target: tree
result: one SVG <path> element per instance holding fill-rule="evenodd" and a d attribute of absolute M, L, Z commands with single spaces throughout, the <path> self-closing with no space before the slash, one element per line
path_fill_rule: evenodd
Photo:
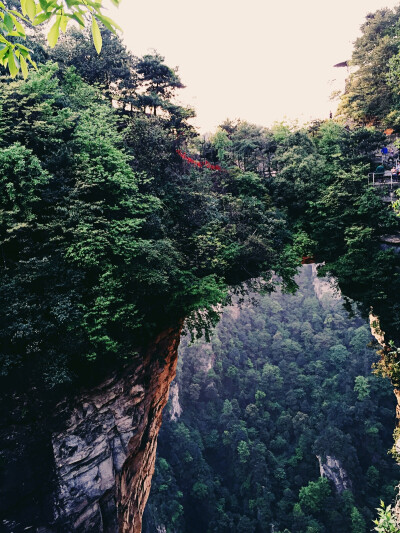
<path fill-rule="evenodd" d="M 352 119 L 358 124 L 385 124 L 389 126 L 396 125 L 391 123 L 391 116 L 396 100 L 397 88 L 393 93 L 393 75 L 397 67 L 391 59 L 399 53 L 400 41 L 398 30 L 398 23 L 400 8 L 396 7 L 393 11 L 389 9 L 381 9 L 368 15 L 365 23 L 361 26 L 362 35 L 356 40 L 352 57 L 351 64 L 358 67 L 347 80 L 345 92 L 342 97 L 338 112 Z"/>
<path fill-rule="evenodd" d="M 366 526 L 365 521 L 362 516 L 358 509 L 354 506 L 352 509 L 351 514 L 351 533 L 365 533 L 366 529 Z"/>
<path fill-rule="evenodd" d="M 168 100 L 170 100 L 177 88 L 184 88 L 176 70 L 170 68 L 164 62 L 164 57 L 157 53 L 153 54 L 147 54 L 137 61 L 135 67 L 139 78 L 139 82 L 143 92 L 138 94 L 137 99 L 137 106 L 143 108 L 144 110 L 148 107 L 152 108 L 154 116 L 156 115 L 158 106 L 164 108 Z"/>
<path fill-rule="evenodd" d="M 375 526 L 374 530 L 380 533 L 398 533 L 399 530 L 396 518 L 391 505 L 386 507 L 382 500 L 378 509 L 377 507 L 378 514 L 378 518 L 374 522 Z"/>
<path fill-rule="evenodd" d="M 134 91 L 137 84 L 137 75 L 135 71 L 135 57 L 128 51 L 118 35 L 116 35 L 101 24 L 100 26 L 102 37 L 102 53 L 98 54 L 93 43 L 90 38 L 90 33 L 88 29 L 70 28 L 65 34 L 61 36 L 56 47 L 51 50 L 46 49 L 45 53 L 49 59 L 57 62 L 62 70 L 74 66 L 84 81 L 92 85 L 97 84 L 107 97 L 117 102 L 122 102 L 123 108 L 132 105 Z"/>
<path fill-rule="evenodd" d="M 355 379 L 354 391 L 357 393 L 358 400 L 362 401 L 369 398 L 370 394 L 370 388 L 368 383 L 368 379 L 363 376 L 357 376 Z"/>
<path fill-rule="evenodd" d="M 308 512 L 314 513 L 318 513 L 323 509 L 326 500 L 331 493 L 331 490 L 329 482 L 326 478 L 321 478 L 316 482 L 310 481 L 307 486 L 301 488 L 299 494 L 299 501 L 302 508 Z"/>
<path fill-rule="evenodd" d="M 98 22 L 102 23 L 108 29 L 114 33 L 119 27 L 116 23 L 102 13 L 103 7 L 102 0 L 91 2 L 83 0 L 19 0 L 18 9 L 12 8 L 12 2 L 6 0 L 6 3 L 0 2 L 0 65 L 7 68 L 13 78 L 21 71 L 25 79 L 28 74 L 28 63 L 36 68 L 36 64 L 31 57 L 31 51 L 19 41 L 26 38 L 26 26 L 36 26 L 53 23 L 47 35 L 49 46 L 54 47 L 58 40 L 60 32 L 65 33 L 67 27 L 71 21 L 75 21 L 83 28 L 90 24 L 93 40 L 97 53 L 100 53 L 102 46 L 102 38 Z M 112 0 L 113 4 L 118 6 L 121 0 Z"/>
<path fill-rule="evenodd" d="M 250 451 L 246 442 L 246 441 L 241 440 L 238 445 L 237 449 L 239 456 L 239 461 L 242 463 L 246 463 L 250 455 Z"/>

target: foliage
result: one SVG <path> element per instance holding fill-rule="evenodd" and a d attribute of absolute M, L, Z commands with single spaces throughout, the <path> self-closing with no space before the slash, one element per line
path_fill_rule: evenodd
<path fill-rule="evenodd" d="M 374 530 L 380 533 L 397 533 L 399 530 L 398 526 L 394 517 L 391 505 L 386 507 L 383 501 L 381 501 L 380 505 L 377 509 L 378 513 L 378 519 L 374 520 L 374 524 L 376 524 Z"/>
<path fill-rule="evenodd" d="M 356 68 L 347 80 L 346 87 L 338 112 L 352 119 L 355 123 L 364 125 L 373 123 L 398 128 L 399 124 L 398 93 L 398 63 L 396 59 L 399 52 L 400 43 L 399 32 L 399 7 L 392 10 L 386 8 L 367 15 L 366 20 L 361 28 L 362 35 L 355 42 L 351 63 Z"/>
<path fill-rule="evenodd" d="M 157 53 L 152 55 L 148 54 L 136 62 L 136 70 L 144 90 L 142 94 L 138 95 L 137 107 L 151 107 L 155 116 L 159 106 L 165 105 L 165 101 L 170 99 L 173 96 L 175 89 L 183 88 L 184 86 L 178 76 L 176 71 L 165 65 L 163 57 Z"/>
<path fill-rule="evenodd" d="M 215 323 L 219 315 L 216 305 L 226 300 L 227 284 L 240 285 L 245 279 L 262 277 L 270 284 L 272 268 L 280 269 L 279 248 L 290 239 L 284 219 L 266 200 L 266 189 L 255 174 L 223 174 L 205 169 L 187 168 L 175 154 L 177 123 L 171 119 L 174 112 L 162 117 L 115 110 L 99 91 L 82 80 L 74 66 L 69 67 L 64 55 L 64 64 L 46 63 L 25 82 L 3 78 L 1 82 L 0 111 L 1 222 L 0 231 L 3 264 L 1 304 L 2 374 L 11 384 L 20 375 L 18 387 L 26 387 L 28 382 L 46 388 L 91 377 L 123 362 L 148 338 L 161 329 L 177 323 L 186 316 L 191 329 L 199 334 Z M 97 73 L 103 91 L 108 91 L 112 80 L 120 74 L 105 62 Z M 127 97 L 124 87 L 135 87 L 139 74 L 132 59 L 124 84 L 117 88 L 122 100 Z M 167 105 L 174 88 L 165 86 L 160 93 Z M 162 58 L 156 55 L 155 61 L 164 73 Z M 179 131 L 190 133 L 182 120 Z M 86 78 L 91 81 L 92 70 L 86 70 Z M 161 84 L 155 73 L 154 85 Z M 145 83 L 153 83 L 150 73 Z M 108 42 L 111 47 L 115 42 L 112 36 Z M 67 39 L 62 46 L 70 49 Z"/>
<path fill-rule="evenodd" d="M 18 22 L 54 20 L 48 38 L 52 46 L 73 18 L 84 26 L 91 18 L 94 48 L 87 32 L 68 31 L 60 40 L 59 47 L 50 50 L 35 36 L 29 40 L 38 58 L 51 60 L 25 80 L 0 79 L 0 241 L 2 266 L 0 300 L 0 376 L 3 395 L 20 390 L 41 392 L 98 379 L 98 375 L 122 365 L 158 331 L 185 320 L 193 338 L 205 332 L 208 343 L 186 347 L 181 377 L 184 418 L 165 427 L 155 488 L 156 505 L 149 508 L 149 524 L 165 524 L 169 531 L 257 532 L 272 524 L 295 532 L 365 531 L 378 497 L 391 498 L 396 469 L 386 456 L 393 405 L 388 384 L 367 373 L 374 357 L 365 347 L 371 338 L 351 301 L 347 302 L 350 318 L 335 299 L 317 298 L 310 284 L 319 281 L 305 268 L 296 295 L 251 296 L 258 306 L 253 308 L 248 299 L 235 320 L 228 310 L 211 340 L 208 335 L 221 316 L 221 304 L 240 300 L 255 287 L 264 295 L 280 284 L 289 291 L 297 288 L 293 277 L 304 254 L 325 263 L 318 271 L 333 274 L 345 296 L 355 300 L 365 316 L 372 305 L 389 335 L 400 326 L 399 256 L 381 248 L 380 235 L 398 231 L 398 218 L 366 184 L 365 174 L 384 136 L 371 127 L 348 128 L 335 121 L 320 121 L 307 130 L 280 123 L 269 129 L 240 121 L 226 121 L 210 139 L 198 139 L 188 121 L 195 113 L 172 100 L 182 84 L 176 69 L 171 69 L 157 52 L 135 59 L 112 32 L 114 23 L 101 15 L 101 3 L 47 3 L 24 0 L 22 14 L 0 3 L 2 31 L 17 39 L 25 35 Z M 342 109 L 358 123 L 385 123 L 397 108 L 398 44 L 396 14 L 384 10 L 369 18 L 353 57 L 361 67 L 351 81 Z M 338 458 L 352 479 L 352 489 L 338 494 L 330 482 L 319 478 L 316 456 Z M 29 48 L 6 39 L 0 57 L 14 76 L 18 72 L 17 58 L 25 77 Z M 398 383 L 398 353 L 389 349 L 381 360 L 381 371 Z M 220 163 L 224 170 L 191 167 L 176 155 L 177 148 L 190 152 L 194 159 Z M 383 57 L 389 70 L 378 80 L 371 74 Z M 359 95 L 359 84 L 367 81 L 372 91 Z M 102 38 L 105 55 L 97 56 Z"/>
<path fill-rule="evenodd" d="M 325 288 L 326 280 L 318 280 L 312 266 L 304 266 L 296 281 L 299 288 L 295 294 L 249 295 L 240 305 L 237 300 L 224 311 L 211 339 L 190 344 L 183 339 L 177 376 L 179 395 L 173 403 L 179 402 L 183 412 L 176 422 L 165 416 L 160 434 L 156 472 L 145 518 L 144 532 L 151 531 L 160 523 L 169 531 L 175 530 L 169 518 L 157 512 L 160 507 L 182 505 L 179 532 L 238 532 L 246 525 L 251 532 L 265 531 L 265 524 L 275 524 L 275 530 L 302 533 L 309 531 L 366 533 L 371 523 L 380 498 L 392 499 L 399 469 L 387 453 L 391 440 L 391 427 L 395 401 L 388 381 L 369 373 L 376 354 L 367 345 L 371 339 L 368 327 L 356 312 L 351 319 L 343 307 L 343 301 Z M 353 484 L 340 492 L 330 480 L 320 477 L 317 455 L 325 462 L 327 455 L 339 461 Z M 168 489 L 160 488 L 157 480 L 166 462 L 171 473 Z M 208 496 L 202 500 L 192 488 L 197 483 Z"/>
<path fill-rule="evenodd" d="M 79 26 L 84 27 L 90 24 L 93 41 L 98 54 L 102 48 L 102 38 L 99 26 L 99 22 L 114 33 L 121 28 L 112 20 L 103 14 L 103 2 L 99 0 L 89 2 L 85 0 L 19 0 L 19 9 L 13 9 L 7 6 L 7 3 L 0 2 L 0 65 L 6 67 L 12 77 L 16 76 L 21 69 L 24 79 L 28 74 L 28 63 L 37 68 L 31 57 L 31 50 L 17 40 L 26 38 L 26 31 L 24 26 L 35 26 L 52 23 L 47 35 L 47 39 L 50 47 L 55 47 L 61 31 L 64 34 L 70 21 L 75 21 Z M 121 0 L 112 0 L 113 4 L 118 6 Z"/>
<path fill-rule="evenodd" d="M 330 496 L 331 492 L 329 481 L 325 478 L 320 478 L 317 482 L 310 481 L 307 486 L 301 488 L 299 492 L 299 500 L 301 507 L 308 511 L 312 513 L 320 512 L 324 508 L 326 504 L 326 499 Z"/>
<path fill-rule="evenodd" d="M 60 36 L 57 46 L 51 49 L 44 46 L 40 34 L 31 38 L 32 44 L 41 47 L 40 54 L 38 50 L 34 54 L 43 56 L 47 60 L 52 60 L 58 63 L 60 70 L 73 66 L 86 83 L 100 87 L 105 95 L 116 102 L 123 101 L 126 105 L 131 104 L 134 92 L 137 86 L 137 75 L 135 71 L 135 58 L 126 48 L 119 37 L 100 24 L 102 39 L 102 53 L 98 54 L 90 38 L 89 29 L 69 28 L 65 34 Z"/>

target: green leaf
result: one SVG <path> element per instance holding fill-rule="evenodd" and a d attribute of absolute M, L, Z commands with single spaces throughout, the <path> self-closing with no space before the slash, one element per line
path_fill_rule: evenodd
<path fill-rule="evenodd" d="M 69 19 L 70 18 L 63 14 L 61 15 L 60 24 L 60 29 L 62 33 L 65 33 L 66 29 Z"/>
<path fill-rule="evenodd" d="M 48 34 L 47 37 L 48 42 L 50 47 L 53 48 L 56 44 L 58 40 L 59 34 L 60 25 L 61 17 L 57 15 L 56 21 L 53 25 Z"/>
<path fill-rule="evenodd" d="M 51 18 L 52 14 L 53 13 L 42 13 L 35 18 L 33 22 L 33 25 L 36 26 Z"/>
<path fill-rule="evenodd" d="M 114 33 L 116 29 L 120 31 L 122 31 L 121 27 L 117 24 L 110 18 L 101 14 L 98 14 L 97 17 L 106 27 L 108 29 Z"/>
<path fill-rule="evenodd" d="M 23 15 L 25 16 L 27 13 L 26 0 L 20 0 L 21 7 Z"/>
<path fill-rule="evenodd" d="M 32 65 L 37 71 L 37 66 L 36 62 L 32 59 L 30 55 L 29 54 L 26 58 Z"/>
<path fill-rule="evenodd" d="M 15 15 L 13 16 L 17 17 L 22 20 L 26 22 L 28 22 L 28 21 L 22 14 L 17 11 L 13 9 L 11 9 L 10 8 L 9 13 Z"/>
<path fill-rule="evenodd" d="M 90 0 L 86 0 L 83 2 L 81 2 L 81 4 L 88 5 L 92 7 L 96 10 L 99 10 L 102 6 L 101 2 Z"/>
<path fill-rule="evenodd" d="M 7 12 L 6 11 L 4 18 L 4 23 L 6 27 L 9 32 L 13 31 L 14 25 L 13 21 L 9 13 Z"/>
<path fill-rule="evenodd" d="M 25 37 L 25 30 L 21 23 L 14 17 L 12 17 L 13 19 L 16 30 L 19 34 L 20 36 Z"/>
<path fill-rule="evenodd" d="M 10 49 L 7 57 L 8 59 L 8 66 L 10 74 L 13 78 L 18 74 L 19 68 L 20 66 L 18 60 L 15 55 L 13 51 L 13 50 Z"/>
<path fill-rule="evenodd" d="M 71 15 L 71 18 L 75 19 L 83 28 L 85 25 L 84 19 L 83 17 L 80 13 L 76 12 Z"/>
<path fill-rule="evenodd" d="M 19 49 L 20 56 L 25 57 L 23 58 L 27 58 L 29 56 L 29 52 L 26 51 L 21 49 L 20 51 Z"/>
<path fill-rule="evenodd" d="M 102 39 L 100 31 L 96 20 L 94 16 L 92 16 L 92 34 L 95 47 L 98 54 L 100 54 L 102 46 Z"/>
<path fill-rule="evenodd" d="M 19 47 L 18 48 L 27 52 L 31 52 L 32 50 L 27 48 L 27 47 L 19 43 L 18 43 L 15 45 Z"/>
<path fill-rule="evenodd" d="M 58 9 L 62 7 L 60 5 L 59 7 L 57 0 L 49 0 L 51 1 L 47 2 L 46 8 L 46 12 L 52 12 L 54 13 Z"/>
<path fill-rule="evenodd" d="M 36 5 L 34 1 L 35 0 L 25 0 L 25 2 L 26 12 L 31 20 L 32 21 L 33 21 L 36 15 Z"/>
<path fill-rule="evenodd" d="M 0 65 L 1 63 L 2 65 L 3 59 L 7 53 L 8 53 L 9 49 L 7 46 L 3 46 L 5 47 L 0 50 Z"/>
<path fill-rule="evenodd" d="M 25 58 L 21 56 L 20 58 L 20 62 L 22 74 L 25 80 L 27 78 L 28 74 L 28 67 Z"/>

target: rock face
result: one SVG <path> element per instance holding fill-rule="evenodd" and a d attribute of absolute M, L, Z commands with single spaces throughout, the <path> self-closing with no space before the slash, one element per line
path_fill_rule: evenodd
<path fill-rule="evenodd" d="M 320 472 L 321 477 L 325 477 L 333 482 L 338 493 L 340 494 L 345 490 L 350 489 L 352 485 L 347 473 L 341 465 L 340 461 L 335 458 L 330 456 L 326 456 L 326 460 L 324 461 L 321 456 L 317 456 L 319 462 Z"/>
<path fill-rule="evenodd" d="M 20 524 L 2 508 L 4 515 L 0 521 L 0 530 L 15 533 L 26 530 L 44 533 L 74 532 L 81 533 L 140 533 L 142 516 L 149 493 L 155 462 L 157 438 L 162 419 L 162 411 L 167 402 L 170 383 L 175 376 L 180 332 L 179 327 L 162 332 L 143 354 L 137 355 L 127 368 L 114 374 L 101 384 L 57 405 L 52 415 L 58 418 L 58 431 L 48 434 L 43 440 L 50 443 L 46 457 L 46 469 L 51 471 L 52 484 L 46 495 L 47 518 L 41 513 L 29 522 L 29 511 L 20 514 L 28 517 Z M 36 480 L 38 487 L 47 482 L 39 476 Z"/>
<path fill-rule="evenodd" d="M 170 410 L 169 414 L 170 418 L 172 421 L 176 421 L 181 416 L 182 412 L 182 408 L 179 401 L 179 386 L 177 382 L 175 382 L 171 384 L 170 391 Z"/>
<path fill-rule="evenodd" d="M 392 249 L 396 254 L 400 254 L 400 235 L 398 232 L 397 234 L 387 235 L 383 235 L 380 237 L 381 245 L 381 249 L 385 250 Z M 392 201 L 396 199 L 397 198 L 393 198 L 389 200 Z"/>
<path fill-rule="evenodd" d="M 383 356 L 384 351 L 393 349 L 387 346 L 385 336 L 385 332 L 381 330 L 379 316 L 374 315 L 372 307 L 369 314 L 370 326 L 372 334 L 380 345 L 382 349 L 381 352 L 381 356 Z M 400 427 L 400 391 L 398 388 L 394 388 L 394 393 L 397 401 L 396 412 L 396 417 L 397 421 L 396 428 L 394 435 L 395 438 L 394 449 L 397 455 L 397 462 L 399 462 L 400 452 L 400 438 L 398 434 Z M 394 518 L 398 527 L 400 527 L 400 493 L 397 487 L 397 496 L 394 504 L 392 508 Z"/>
<path fill-rule="evenodd" d="M 311 268 L 312 272 L 312 277 L 314 290 L 315 294 L 318 299 L 322 304 L 331 305 L 334 300 L 338 300 L 341 298 L 341 294 L 338 288 L 334 286 L 333 280 L 328 278 L 322 277 L 318 277 L 318 265 L 314 263 L 312 265 L 302 268 Z"/>
<path fill-rule="evenodd" d="M 369 315 L 369 320 L 371 333 L 373 336 L 382 347 L 385 347 L 385 332 L 381 331 L 379 317 L 374 314 L 372 309 L 371 308 Z"/>

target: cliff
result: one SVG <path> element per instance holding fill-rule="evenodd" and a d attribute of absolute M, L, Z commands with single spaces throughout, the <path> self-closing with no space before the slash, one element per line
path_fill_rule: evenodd
<path fill-rule="evenodd" d="M 142 514 L 149 494 L 156 454 L 157 438 L 162 419 L 162 411 L 167 402 L 170 383 L 175 375 L 181 327 L 168 329 L 159 335 L 142 354 L 137 354 L 126 367 L 91 389 L 82 391 L 73 398 L 65 398 L 41 418 L 42 424 L 41 431 L 32 427 L 32 422 L 20 423 L 6 435 L 6 426 L 2 427 L 3 463 L 0 476 L 1 493 L 0 516 L 2 530 L 16 533 L 27 529 L 44 533 L 62 532 L 137 533 L 141 531 Z M 25 433 L 24 446 L 4 446 L 4 442 L 17 441 Z"/>
<path fill-rule="evenodd" d="M 347 473 L 343 467 L 340 461 L 334 457 L 328 455 L 324 458 L 318 455 L 317 454 L 318 463 L 319 461 L 320 476 L 325 477 L 334 483 L 337 492 L 340 494 L 344 491 L 350 489 L 352 485 Z"/>

